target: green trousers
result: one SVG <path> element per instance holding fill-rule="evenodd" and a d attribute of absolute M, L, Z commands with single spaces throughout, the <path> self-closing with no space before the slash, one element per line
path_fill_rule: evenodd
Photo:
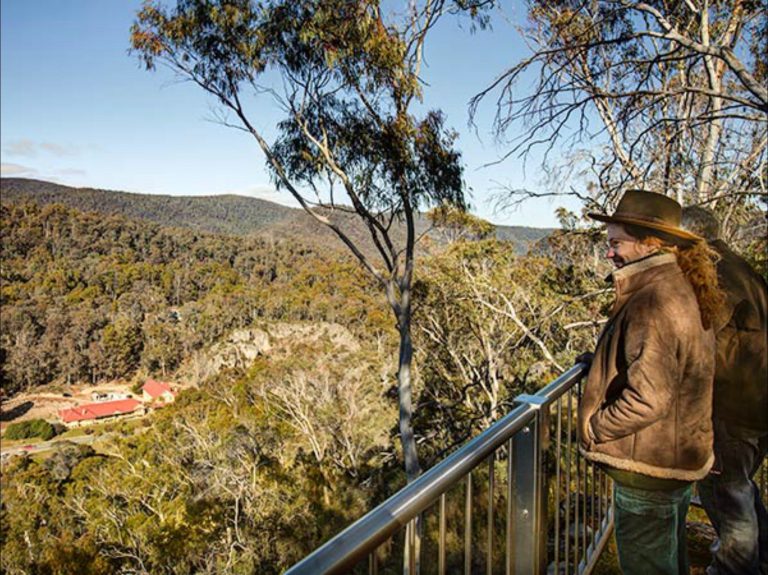
<path fill-rule="evenodd" d="M 671 490 L 649 490 L 625 486 L 616 483 L 614 489 L 615 533 L 621 569 L 624 575 L 687 575 L 689 571 L 686 541 L 686 517 L 691 495 L 691 485 Z"/>

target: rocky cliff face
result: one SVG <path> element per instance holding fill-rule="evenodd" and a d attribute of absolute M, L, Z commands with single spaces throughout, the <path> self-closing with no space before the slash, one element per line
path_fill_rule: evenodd
<path fill-rule="evenodd" d="M 297 347 L 315 346 L 342 352 L 357 352 L 360 348 L 360 344 L 352 333 L 346 328 L 338 324 L 330 323 L 298 323 L 278 322 L 266 324 L 259 327 L 233 331 L 227 337 L 201 352 L 187 362 L 179 371 L 189 380 L 198 383 L 227 369 L 246 369 L 260 357 L 282 359 L 298 352 Z"/>

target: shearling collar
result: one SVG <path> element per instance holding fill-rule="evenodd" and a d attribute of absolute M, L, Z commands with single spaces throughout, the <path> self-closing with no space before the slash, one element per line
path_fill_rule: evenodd
<path fill-rule="evenodd" d="M 677 269 L 677 259 L 674 253 L 657 253 L 629 264 L 613 272 L 610 277 L 613 281 L 616 292 L 616 299 L 614 307 L 614 313 L 620 309 L 633 292 L 653 281 L 666 271 L 659 268 L 673 264 Z"/>
<path fill-rule="evenodd" d="M 674 253 L 655 253 L 651 255 L 630 263 L 625 266 L 614 271 L 611 275 L 613 279 L 614 283 L 627 280 L 632 276 L 657 266 L 678 261 Z"/>

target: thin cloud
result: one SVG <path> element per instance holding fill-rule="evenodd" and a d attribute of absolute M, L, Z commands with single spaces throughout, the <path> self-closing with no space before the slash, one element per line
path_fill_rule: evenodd
<path fill-rule="evenodd" d="M 70 145 L 64 145 L 52 142 L 43 142 L 39 143 L 29 139 L 21 139 L 11 141 L 5 146 L 4 151 L 8 156 L 36 157 L 41 153 L 49 154 L 58 157 L 73 157 L 79 155 L 80 151 L 76 146 Z"/>
<path fill-rule="evenodd" d="M 48 142 L 44 142 L 40 144 L 40 148 L 58 157 L 71 157 L 79 154 L 79 150 L 77 147 L 70 145 L 64 145 Z"/>
<path fill-rule="evenodd" d="M 35 169 L 30 167 L 12 163 L 0 163 L 0 175 L 5 176 L 19 177 L 36 175 L 38 173 Z"/>
<path fill-rule="evenodd" d="M 37 144 L 29 139 L 22 139 L 18 140 L 12 141 L 5 147 L 5 153 L 12 156 L 16 156 L 35 157 L 37 154 Z"/>

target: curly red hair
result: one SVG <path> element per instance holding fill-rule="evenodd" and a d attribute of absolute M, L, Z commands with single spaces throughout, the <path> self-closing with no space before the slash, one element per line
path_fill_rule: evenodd
<path fill-rule="evenodd" d="M 631 225 L 623 225 L 625 231 L 630 235 L 645 245 L 656 248 L 661 251 L 675 254 L 680 267 L 695 293 L 699 306 L 702 324 L 706 330 L 714 326 L 716 319 L 723 309 L 725 302 L 725 296 L 719 285 L 716 267 L 719 255 L 707 245 L 706 241 L 691 242 L 679 240 L 665 234 L 663 238 L 656 235 L 649 229 Z"/>

